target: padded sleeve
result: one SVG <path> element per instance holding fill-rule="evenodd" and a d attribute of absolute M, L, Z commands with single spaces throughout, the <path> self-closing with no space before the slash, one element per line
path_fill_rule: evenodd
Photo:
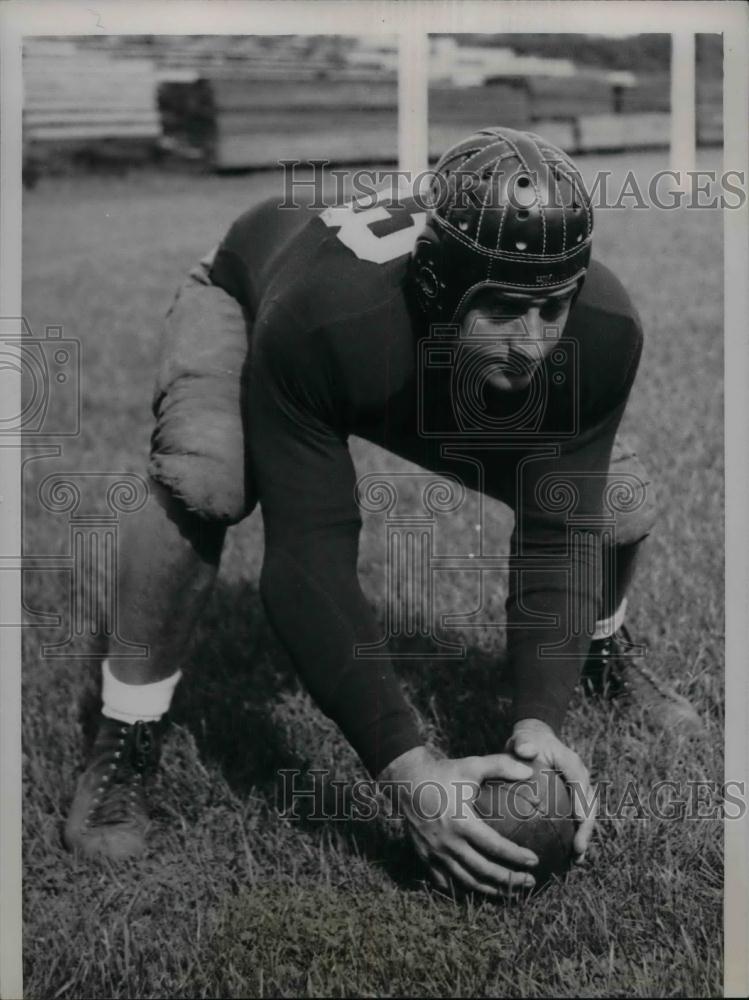
<path fill-rule="evenodd" d="M 243 418 L 246 401 L 250 322 L 240 303 L 224 289 L 213 284 L 210 277 L 212 253 L 197 265 L 182 284 L 168 312 L 162 329 L 161 354 L 153 402 L 156 423 L 152 438 L 149 473 L 172 492 L 190 510 L 202 518 L 231 524 L 243 519 L 255 505 L 254 491 L 246 470 Z"/>

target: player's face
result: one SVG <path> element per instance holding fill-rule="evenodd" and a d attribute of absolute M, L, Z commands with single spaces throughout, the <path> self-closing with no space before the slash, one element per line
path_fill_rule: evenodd
<path fill-rule="evenodd" d="M 576 288 L 576 284 L 543 296 L 509 293 L 500 289 L 488 287 L 479 290 L 471 296 L 463 313 L 459 319 L 462 339 L 475 342 L 470 346 L 489 364 L 485 379 L 496 388 L 505 391 L 519 390 L 528 386 L 535 371 L 544 361 L 561 335 L 567 320 Z"/>

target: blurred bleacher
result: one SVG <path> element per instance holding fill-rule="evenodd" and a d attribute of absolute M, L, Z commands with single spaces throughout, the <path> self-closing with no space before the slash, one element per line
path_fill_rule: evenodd
<path fill-rule="evenodd" d="M 28 171 L 53 170 L 67 164 L 192 159 L 218 171 L 270 166 L 281 159 L 325 159 L 333 163 L 394 161 L 397 147 L 397 54 L 393 43 L 335 36 L 95 36 L 73 39 L 27 39 L 24 48 L 24 150 Z M 533 128 L 573 153 L 665 147 L 669 134 L 669 65 L 639 73 L 575 63 L 573 50 L 563 59 L 516 53 L 507 45 L 464 46 L 449 38 L 432 39 L 429 100 L 431 157 L 473 128 L 494 123 Z M 699 144 L 722 142 L 722 80 L 712 65 L 710 73 L 698 72 L 697 127 Z"/>
<path fill-rule="evenodd" d="M 26 160 L 33 154 L 39 162 L 70 158 L 126 158 L 130 160 L 147 157 L 162 137 L 163 131 L 156 100 L 157 86 L 156 70 L 152 58 L 115 59 L 108 53 L 80 47 L 73 41 L 58 39 L 32 39 L 24 45 L 24 98 L 23 111 L 24 151 Z"/>

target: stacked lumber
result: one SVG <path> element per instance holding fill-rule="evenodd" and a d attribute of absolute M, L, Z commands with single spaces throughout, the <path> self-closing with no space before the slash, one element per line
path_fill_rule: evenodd
<path fill-rule="evenodd" d="M 560 121 L 570 120 L 581 113 L 595 114 L 614 111 L 614 87 L 606 79 L 582 75 L 568 77 L 532 76 L 526 78 L 534 117 Z"/>
<path fill-rule="evenodd" d="M 696 117 L 697 141 L 700 146 L 721 144 L 723 139 L 723 82 L 721 77 L 708 76 L 698 71 L 696 81 Z M 668 73 L 663 73 L 641 78 L 635 87 L 625 90 L 621 97 L 621 109 L 624 113 L 647 112 L 670 112 L 670 77 Z M 664 137 L 669 134 L 666 130 Z"/>
<path fill-rule="evenodd" d="M 670 114 L 662 112 L 647 113 L 579 115 L 576 121 L 576 131 L 575 152 L 616 152 L 628 150 L 662 149 L 667 143 L 670 129 Z"/>
<path fill-rule="evenodd" d="M 341 163 L 393 157 L 396 146 L 397 86 L 394 77 L 362 75 L 361 71 L 322 71 L 317 67 L 304 64 L 291 72 L 280 67 L 257 67 L 239 72 L 213 72 L 193 81 L 167 78 L 158 87 L 158 100 L 166 138 L 201 151 L 207 162 L 217 171 L 270 166 L 283 159 L 327 159 Z"/>
<path fill-rule="evenodd" d="M 633 87 L 624 89 L 620 97 L 620 109 L 622 113 L 657 112 L 670 112 L 670 73 L 660 73 L 638 78 L 637 84 Z"/>
<path fill-rule="evenodd" d="M 340 163 L 363 162 L 384 156 L 391 158 L 396 146 L 396 85 L 394 80 L 360 78 L 291 80 L 287 78 L 267 79 L 212 77 L 210 81 L 215 113 L 215 135 L 209 154 L 210 163 L 218 170 L 258 165 L 271 165 L 283 159 L 326 159 Z"/>
<path fill-rule="evenodd" d="M 397 147 L 397 84 L 394 76 L 372 76 L 349 70 L 321 72 L 298 68 L 293 75 L 267 72 L 213 73 L 196 80 L 166 80 L 159 86 L 158 97 L 165 135 L 185 145 L 201 150 L 214 169 L 224 170 L 271 165 L 283 159 L 325 159 L 342 163 L 395 159 Z M 530 119 L 529 92 L 523 81 L 514 80 L 460 89 L 436 85 L 429 88 L 430 152 L 435 155 L 472 129 L 498 122 L 522 128 Z"/>

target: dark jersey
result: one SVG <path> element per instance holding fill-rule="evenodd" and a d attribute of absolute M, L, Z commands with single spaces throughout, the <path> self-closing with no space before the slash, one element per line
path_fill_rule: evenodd
<path fill-rule="evenodd" d="M 508 654 L 514 682 L 516 718 L 539 718 L 558 729 L 580 672 L 600 603 L 601 532 L 610 530 L 603 503 L 611 448 L 638 364 L 643 339 L 637 315 L 615 275 L 594 261 L 560 340 L 525 391 L 491 392 L 454 329 L 432 329 L 413 301 L 408 284 L 409 254 L 426 217 L 411 199 L 360 207 L 329 208 L 320 216 L 305 209 L 288 210 L 267 201 L 244 214 L 233 225 L 214 256 L 210 279 L 240 302 L 252 326 L 246 420 L 252 474 L 263 510 L 267 544 L 260 588 L 270 618 L 317 702 L 340 726 L 372 774 L 421 741 L 389 662 L 360 650 L 378 645 L 379 631 L 358 583 L 356 566 L 360 523 L 355 474 L 346 441 L 350 433 L 364 437 L 427 469 L 445 473 L 510 505 L 515 513 L 507 610 Z"/>

